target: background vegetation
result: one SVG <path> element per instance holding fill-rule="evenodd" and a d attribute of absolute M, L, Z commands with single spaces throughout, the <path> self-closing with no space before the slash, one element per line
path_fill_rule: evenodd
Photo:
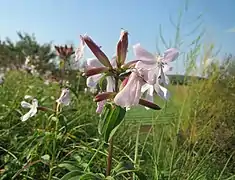
<path fill-rule="evenodd" d="M 115 135 L 114 160 L 112 179 L 169 180 L 206 180 L 219 179 L 224 180 L 235 179 L 234 153 L 235 149 L 235 93 L 235 59 L 233 55 L 228 55 L 218 63 L 212 46 L 207 50 L 203 50 L 202 32 L 197 29 L 198 34 L 189 47 L 189 51 L 184 53 L 180 58 L 185 60 L 187 67 L 186 75 L 169 75 L 172 83 L 169 88 L 172 96 L 169 102 L 164 102 L 156 97 L 155 101 L 163 107 L 161 111 L 146 111 L 142 106 L 128 111 L 124 122 Z M 55 101 L 59 95 L 59 83 L 60 75 L 57 70 L 56 57 L 51 44 L 39 44 L 34 36 L 24 33 L 18 33 L 19 39 L 15 44 L 9 39 L 0 41 L 0 63 L 1 71 L 5 73 L 5 81 L 0 87 L 0 180 L 17 179 L 35 179 L 39 180 L 50 179 L 75 179 L 79 177 L 85 179 L 102 179 L 106 168 L 107 145 L 99 137 L 97 126 L 99 117 L 95 112 L 96 105 L 92 100 L 90 92 L 84 93 L 85 79 L 77 70 L 67 70 L 67 79 L 70 83 L 73 91 L 73 100 L 71 106 L 64 108 L 58 117 L 59 123 L 55 126 L 57 119 L 49 112 L 40 111 L 37 115 L 26 122 L 20 122 L 20 116 L 26 112 L 19 106 L 25 95 L 31 95 L 39 99 L 39 105 L 54 108 Z M 36 77 L 22 70 L 22 66 L 25 62 L 25 56 L 32 56 L 32 62 L 40 73 L 40 77 Z M 182 45 L 180 35 L 181 22 L 180 17 L 175 26 L 176 28 L 175 46 L 180 48 Z M 203 71 L 200 78 L 191 72 L 196 72 L 195 64 L 196 60 L 201 62 L 200 70 Z M 160 38 L 167 47 L 173 44 L 167 44 L 160 32 Z M 214 60 L 209 65 L 205 63 L 211 56 Z M 45 76 L 47 71 L 51 71 L 51 76 Z M 59 130 L 55 137 L 55 127 Z M 80 177 L 82 172 L 86 172 L 85 176 Z M 44 83 L 49 79 L 50 83 Z M 134 170 L 137 176 L 133 175 Z"/>

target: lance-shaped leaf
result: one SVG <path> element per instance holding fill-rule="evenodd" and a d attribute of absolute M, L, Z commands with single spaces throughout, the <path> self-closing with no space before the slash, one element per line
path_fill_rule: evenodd
<path fill-rule="evenodd" d="M 88 76 L 93 76 L 94 75 L 103 73 L 108 71 L 109 69 L 106 67 L 100 67 L 96 68 L 91 68 L 87 70 L 86 69 L 85 75 Z"/>
<path fill-rule="evenodd" d="M 109 140 L 114 134 L 123 120 L 125 116 L 126 110 L 123 108 L 119 106 L 113 104 L 107 103 L 106 104 L 101 115 L 101 118 L 99 122 L 98 129 L 99 132 L 103 137 L 106 143 L 107 142 L 109 141 Z"/>
<path fill-rule="evenodd" d="M 103 92 L 105 93 L 101 93 L 97 95 L 96 94 L 94 101 L 97 102 L 109 99 L 113 98 L 116 94 L 115 92 Z"/>
<path fill-rule="evenodd" d="M 149 101 L 142 99 L 140 99 L 139 102 L 139 104 L 152 109 L 156 110 L 160 110 L 161 108 L 157 105 Z"/>
<path fill-rule="evenodd" d="M 112 68 L 112 65 L 111 65 L 109 60 L 107 56 L 105 54 L 100 48 L 98 45 L 96 45 L 94 41 L 88 36 L 84 36 L 83 39 L 84 41 L 96 57 L 103 65 L 107 67 Z"/>
<path fill-rule="evenodd" d="M 117 55 L 116 62 L 118 67 L 122 67 L 120 66 L 123 65 L 125 61 L 127 52 L 128 44 L 128 32 L 124 30 L 122 30 L 121 33 L 120 38 L 117 45 Z"/>

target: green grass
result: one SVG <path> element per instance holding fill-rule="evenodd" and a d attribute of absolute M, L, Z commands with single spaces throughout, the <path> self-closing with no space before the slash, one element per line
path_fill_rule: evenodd
<path fill-rule="evenodd" d="M 102 143 L 102 139 L 99 135 L 97 129 L 97 125 L 99 117 L 95 112 L 96 104 L 92 100 L 91 96 L 78 91 L 78 96 L 73 95 L 73 100 L 70 107 L 65 107 L 61 114 L 57 125 L 58 131 L 55 137 L 56 117 L 52 113 L 48 112 L 39 111 L 37 115 L 25 122 L 20 122 L 20 116 L 28 110 L 20 108 L 20 103 L 23 99 L 24 95 L 31 95 L 37 98 L 41 106 L 45 106 L 50 108 L 54 108 L 54 103 L 60 93 L 58 84 L 45 85 L 42 80 L 33 77 L 23 73 L 15 72 L 9 72 L 6 77 L 5 84 L 0 87 L 0 97 L 1 101 L 0 112 L 0 158 L 1 180 L 13 179 L 61 179 L 64 175 L 81 174 L 82 170 L 84 175 L 91 172 L 105 174 L 107 150 L 107 145 Z M 163 109 L 159 111 L 147 110 L 143 107 L 134 108 L 127 112 L 124 123 L 120 127 L 115 136 L 113 167 L 112 175 L 116 180 L 129 179 L 134 176 L 132 172 L 134 166 L 143 180 L 166 180 L 164 179 L 174 180 L 183 179 L 194 180 L 233 179 L 233 171 L 226 167 L 231 167 L 231 163 L 227 160 L 231 160 L 232 156 L 222 156 L 223 160 L 218 163 L 217 157 L 222 154 L 214 146 L 213 140 L 208 134 L 206 137 L 199 134 L 203 131 L 209 132 L 207 127 L 203 130 L 207 121 L 200 122 L 196 115 L 201 109 L 198 105 L 203 93 L 196 95 L 206 82 L 200 83 L 190 86 L 168 86 L 172 95 L 170 100 L 167 103 L 160 99 L 155 99 L 155 102 Z M 141 126 L 148 125 L 151 131 L 141 132 Z M 207 99 L 202 99 L 201 107 L 206 107 Z M 207 88 L 212 88 L 212 85 L 206 83 Z M 208 107 L 212 110 L 212 106 L 208 103 Z M 209 120 L 207 115 L 203 120 Z M 208 91 L 204 94 L 209 96 Z M 135 180 L 139 179 L 135 176 Z"/>

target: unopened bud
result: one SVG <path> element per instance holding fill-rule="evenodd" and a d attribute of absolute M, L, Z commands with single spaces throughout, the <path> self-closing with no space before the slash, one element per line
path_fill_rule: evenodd
<path fill-rule="evenodd" d="M 108 58 L 98 45 L 96 45 L 96 44 L 89 36 L 85 35 L 83 38 L 84 41 L 93 53 L 102 64 L 107 67 L 112 68 L 112 64 L 111 66 L 109 59 Z"/>
<path fill-rule="evenodd" d="M 92 68 L 87 70 L 84 74 L 87 76 L 91 76 L 102 73 L 107 72 L 109 69 L 106 67 L 100 67 L 96 68 Z"/>
<path fill-rule="evenodd" d="M 152 109 L 156 110 L 160 110 L 161 108 L 157 105 L 156 104 L 146 100 L 142 99 L 140 99 L 139 102 L 139 104 Z"/>

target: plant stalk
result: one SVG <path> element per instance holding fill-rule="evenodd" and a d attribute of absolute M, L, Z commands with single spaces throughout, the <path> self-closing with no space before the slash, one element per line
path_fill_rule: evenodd
<path fill-rule="evenodd" d="M 107 159 L 107 163 L 106 176 L 110 176 L 112 167 L 112 161 L 113 147 L 113 138 L 112 136 L 109 142 L 108 155 Z"/>
<path fill-rule="evenodd" d="M 108 153 L 107 162 L 106 177 L 109 176 L 110 176 L 112 167 L 112 163 L 113 149 L 113 143 L 114 141 L 112 136 L 109 141 Z M 119 90 L 118 87 L 118 77 L 119 76 L 115 77 L 115 92 L 119 93 L 118 92 Z"/>

